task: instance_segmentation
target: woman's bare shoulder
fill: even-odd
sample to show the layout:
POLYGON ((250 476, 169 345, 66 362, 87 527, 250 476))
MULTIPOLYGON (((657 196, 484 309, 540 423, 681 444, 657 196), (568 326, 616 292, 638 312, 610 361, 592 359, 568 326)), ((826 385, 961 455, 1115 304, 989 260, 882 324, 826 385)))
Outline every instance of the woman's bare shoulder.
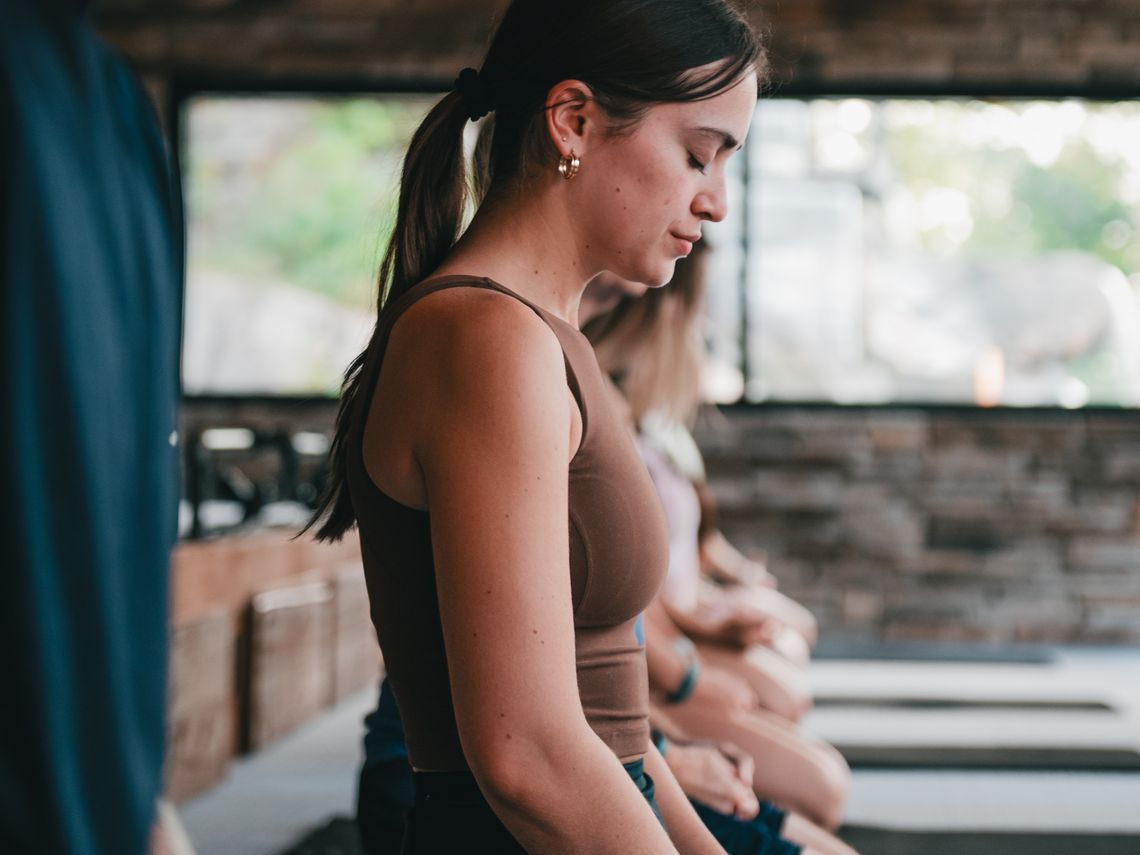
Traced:
POLYGON ((482 373, 485 383, 498 379, 520 378, 534 369, 564 372, 561 346, 552 329, 532 308, 508 294, 482 287, 451 287, 425 296, 412 305, 394 324, 389 345, 389 355, 404 364, 413 364, 458 380, 482 373))

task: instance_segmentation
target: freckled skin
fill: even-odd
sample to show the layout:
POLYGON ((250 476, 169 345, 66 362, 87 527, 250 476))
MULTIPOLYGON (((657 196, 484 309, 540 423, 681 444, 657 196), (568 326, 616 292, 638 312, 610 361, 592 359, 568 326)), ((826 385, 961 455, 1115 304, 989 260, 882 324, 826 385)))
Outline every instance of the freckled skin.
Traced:
POLYGON ((725 168, 736 147, 728 145, 726 136, 743 142, 750 124, 757 93, 756 77, 750 74, 729 90, 699 102, 655 104, 631 131, 614 136, 594 136, 583 154, 581 172, 565 187, 573 196, 570 209, 589 213, 578 217, 580 241, 590 256, 586 263, 608 270, 625 279, 660 286, 672 277, 674 264, 681 253, 675 236, 700 234, 703 222, 723 219, 727 211, 725 168), (604 204, 604 198, 613 199, 616 204, 604 204), (714 129, 714 133, 701 133, 704 128, 714 129))

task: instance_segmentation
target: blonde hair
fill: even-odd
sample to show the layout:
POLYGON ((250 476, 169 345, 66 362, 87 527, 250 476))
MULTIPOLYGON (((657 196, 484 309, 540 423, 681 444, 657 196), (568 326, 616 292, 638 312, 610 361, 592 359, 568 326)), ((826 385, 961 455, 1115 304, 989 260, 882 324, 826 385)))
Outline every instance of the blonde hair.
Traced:
POLYGON ((624 299, 610 312, 588 323, 582 330, 594 347, 600 367, 615 380, 629 404, 634 421, 638 423, 650 412, 658 412, 684 423, 692 423, 701 402, 700 377, 705 354, 699 323, 704 294, 708 251, 704 244, 698 242, 689 257, 678 261, 673 279, 664 287, 651 289, 644 296, 624 299))

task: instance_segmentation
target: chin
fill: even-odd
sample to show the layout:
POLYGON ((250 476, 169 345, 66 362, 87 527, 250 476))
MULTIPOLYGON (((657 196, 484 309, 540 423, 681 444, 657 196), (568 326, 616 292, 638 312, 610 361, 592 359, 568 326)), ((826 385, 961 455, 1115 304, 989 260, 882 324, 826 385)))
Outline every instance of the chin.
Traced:
POLYGON ((655 276, 641 280, 652 288, 657 288, 666 285, 673 279, 675 271, 676 259, 671 259, 659 266, 655 276))
POLYGON ((640 265, 636 273, 627 277, 632 280, 643 284, 648 288, 659 288, 669 283, 674 276, 675 258, 659 262, 640 265))
POLYGON ((632 258, 614 259, 613 265, 609 269, 614 276, 632 283, 639 283, 648 288, 657 288, 666 284, 673 278, 676 259, 668 256, 655 258, 643 256, 639 258, 632 258))

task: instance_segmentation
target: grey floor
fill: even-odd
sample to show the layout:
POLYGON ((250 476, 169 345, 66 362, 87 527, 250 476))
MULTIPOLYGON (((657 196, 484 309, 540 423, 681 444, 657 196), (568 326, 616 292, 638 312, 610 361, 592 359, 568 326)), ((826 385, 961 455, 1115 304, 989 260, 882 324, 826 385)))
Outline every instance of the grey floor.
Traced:
POLYGON ((198 855, 277 855, 332 816, 352 814, 355 794, 355 776, 361 755, 362 718, 375 704, 376 692, 371 689, 351 697, 313 721, 258 754, 235 764, 225 782, 179 808, 179 814, 198 855))
MULTIPOLYGON (((1140 753, 1134 770, 1108 771, 1065 760, 1075 751, 1079 757, 1114 756, 1140 751, 1140 649, 1063 649, 1052 664, 955 663, 827 660, 812 665, 813 686, 820 702, 804 723, 806 729, 852 752, 933 750, 945 768, 855 768, 847 812, 848 823, 907 832, 1030 831, 1049 834, 1140 833, 1140 753), (1059 758, 1052 769, 986 768, 986 750, 1015 748, 1059 758), (955 751, 971 760, 954 769, 955 751)), ((226 782, 179 809, 198 855, 276 855, 332 816, 351 813, 362 720, 375 698, 371 689, 353 697, 265 751, 235 765, 226 782)), ((988 765, 1004 762, 999 750, 988 765)))

